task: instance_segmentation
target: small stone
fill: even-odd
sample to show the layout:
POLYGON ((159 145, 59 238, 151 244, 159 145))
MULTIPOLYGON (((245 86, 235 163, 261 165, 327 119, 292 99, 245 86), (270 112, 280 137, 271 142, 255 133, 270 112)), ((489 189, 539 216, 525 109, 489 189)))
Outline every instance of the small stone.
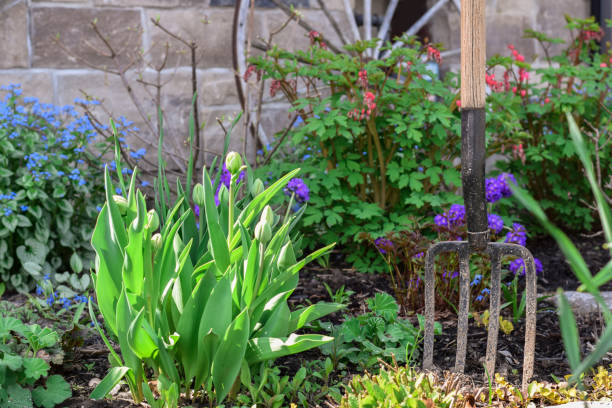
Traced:
MULTIPOLYGON (((565 291, 564 293, 575 314, 582 317, 587 317, 599 313, 599 306, 592 294, 574 291, 565 291)), ((601 295, 609 308, 612 309, 612 292, 601 292, 601 295)), ((556 305, 558 306, 558 301, 556 296, 553 298, 556 305)))
POLYGON ((97 386, 101 381, 101 379, 96 377, 93 377, 88 383, 88 387, 93 388, 97 386))

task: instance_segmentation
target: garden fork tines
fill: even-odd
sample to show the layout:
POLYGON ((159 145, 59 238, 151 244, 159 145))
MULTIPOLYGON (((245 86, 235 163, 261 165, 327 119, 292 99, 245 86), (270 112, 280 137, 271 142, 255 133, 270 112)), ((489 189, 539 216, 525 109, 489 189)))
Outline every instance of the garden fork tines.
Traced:
POLYGON ((485 196, 485 162, 486 156, 485 139, 485 0, 461 0, 461 116, 462 120, 461 135, 461 162, 462 184, 468 235, 467 241, 451 241, 434 244, 427 252, 425 261, 425 308, 424 369, 433 368, 435 293, 434 259, 438 254, 446 252, 458 252, 460 268, 460 291, 457 330, 457 351, 454 371, 463 372, 465 367, 470 296, 470 278, 469 261, 471 253, 484 253, 489 255, 491 263, 491 283, 488 334, 486 356, 486 376, 494 377, 500 311, 501 261, 504 256, 515 256, 524 259, 526 278, 526 323, 522 387, 524 391, 533 373, 536 315, 536 274, 533 256, 525 247, 514 244, 489 242, 489 230, 485 196))

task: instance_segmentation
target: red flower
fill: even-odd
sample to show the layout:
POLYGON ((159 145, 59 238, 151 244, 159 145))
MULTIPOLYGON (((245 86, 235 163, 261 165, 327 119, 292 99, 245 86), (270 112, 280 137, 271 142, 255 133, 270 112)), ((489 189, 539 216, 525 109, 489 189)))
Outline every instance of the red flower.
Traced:
POLYGON ((436 63, 440 64, 442 60, 441 58, 440 51, 435 48, 431 46, 428 46, 427 50, 428 58, 436 61, 436 63))
POLYGON ((270 96, 273 97, 275 96, 278 91, 281 87, 281 81, 276 79, 274 80, 273 80, 270 86, 270 96))
POLYGON ((249 65, 246 70, 243 76, 244 81, 247 82, 255 70, 255 66, 253 65, 249 65))
POLYGON ((367 88, 368 84, 368 78, 367 71, 365 70, 360 70, 358 74, 359 78, 359 82, 360 84, 363 88, 367 88))

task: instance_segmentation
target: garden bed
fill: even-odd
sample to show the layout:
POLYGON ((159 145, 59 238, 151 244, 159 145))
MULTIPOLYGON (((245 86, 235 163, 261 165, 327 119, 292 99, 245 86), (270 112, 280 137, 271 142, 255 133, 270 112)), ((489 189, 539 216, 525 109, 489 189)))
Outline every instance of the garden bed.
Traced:
MULTIPOLYGON (((353 291, 346 313, 354 315, 363 313, 366 309, 366 300, 379 292, 393 293, 386 274, 362 274, 343 264, 341 257, 331 255, 331 266, 325 268, 315 264, 305 269, 301 274, 300 284, 290 299, 292 307, 306 302, 329 301, 329 295, 323 283, 327 283, 333 292, 344 285, 345 289, 353 291)), ((109 367, 106 347, 95 333, 87 337, 84 344, 72 353, 67 353, 63 365, 51 367, 54 373, 63 375, 73 388, 73 397, 63 403, 62 407, 135 407, 125 386, 110 399, 102 401, 94 401, 88 398, 97 380, 103 378, 109 367)), ((569 372, 559 328, 558 317, 554 308, 550 302, 544 301, 539 304, 536 341, 536 356, 534 378, 540 381, 551 381, 551 374, 561 377, 569 372)), ((538 278, 538 294, 552 293, 560 286, 567 290, 575 290, 579 284, 569 268, 555 242, 550 238, 539 237, 530 240, 530 248, 533 254, 541 260, 544 266, 544 273, 538 278)), ((520 322, 510 334, 500 333, 498 348, 497 371, 514 384, 519 384, 522 371, 522 351, 524 339, 524 322, 520 322)), ((454 365, 456 333, 456 317, 448 312, 437 314, 437 320, 443 325, 443 334, 436 336, 434 364, 442 370, 450 370, 454 365)), ((468 342, 466 373, 471 379, 475 387, 484 386, 483 367, 487 331, 482 327, 478 327, 471 321, 468 342)), ((598 271, 609 259, 609 253, 602 248, 603 239, 599 236, 591 238, 576 233, 571 238, 584 257, 592 272, 598 271)), ((578 321, 583 351, 589 350, 590 345, 595 343, 601 324, 599 315, 578 321)), ((285 374, 293 375, 307 360, 324 358, 317 349, 308 352, 279 359, 277 363, 285 374)), ((337 312, 328 318, 335 324, 342 322, 343 312, 337 312)), ((348 370, 348 375, 358 374, 354 366, 348 370)), ((601 363, 611 363, 612 357, 607 356, 601 363)), ((23 299, 15 298, 16 303, 22 303, 23 299)))

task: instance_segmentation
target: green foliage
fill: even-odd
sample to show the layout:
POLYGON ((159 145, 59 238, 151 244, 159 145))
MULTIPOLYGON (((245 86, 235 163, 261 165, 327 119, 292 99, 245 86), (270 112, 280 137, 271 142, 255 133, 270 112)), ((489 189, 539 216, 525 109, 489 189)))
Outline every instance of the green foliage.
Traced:
POLYGON ((39 351, 44 350, 47 354, 56 353, 58 345, 59 337, 57 332, 47 327, 43 328, 36 324, 32 325, 23 324, 19 319, 2 314, 0 318, 0 402, 1 406, 26 408, 34 406, 38 407, 51 408, 63 402, 72 395, 69 384, 59 375, 48 376, 49 364, 37 355, 39 351))
POLYGON ((589 229, 593 226, 595 211, 581 204, 581 199, 590 195, 590 187, 582 172, 582 165, 572 143, 564 112, 568 109, 574 113, 575 121, 590 135, 585 142, 585 149, 597 158, 597 176, 607 190, 612 191, 605 184, 612 176, 612 151, 608 142, 611 126, 609 90, 612 82, 610 53, 600 53, 598 41, 603 33, 592 17, 586 20, 568 19, 568 27, 572 32, 571 40, 566 43, 562 40, 548 37, 541 33, 527 31, 525 36, 537 39, 545 52, 543 56, 549 64, 536 66, 524 60, 517 49, 512 50, 512 57, 494 57, 489 63, 488 73, 492 76, 487 80, 492 91, 487 97, 488 112, 487 116, 488 152, 512 154, 512 159, 498 164, 501 169, 513 173, 520 182, 524 183, 550 219, 557 224, 575 230, 589 229), (564 44, 564 48, 558 55, 551 55, 553 44, 564 44), (494 73, 501 74, 501 78, 495 79, 494 73))
POLYGON ((319 404, 329 396, 339 401, 341 397, 340 386, 330 384, 330 376, 333 371, 332 361, 328 358, 324 360, 307 361, 293 376, 283 375, 278 367, 268 367, 262 365, 259 373, 252 383, 246 371, 241 372, 241 383, 246 386, 248 393, 244 393, 238 396, 237 401, 244 405, 251 406, 277 408, 296 405, 305 408, 319 404), (258 384, 257 388, 252 384, 258 384))
POLYGON ((459 406, 458 401, 462 400, 461 395, 455 390, 449 389, 447 380, 444 385, 434 373, 417 373, 413 368, 386 365, 381 368, 380 374, 375 375, 367 374, 363 376, 355 376, 350 382, 340 404, 340 408, 381 408, 402 407, 419 408, 434 407, 447 408, 453 406, 459 406))
MULTIPOLYGON (((162 163, 157 183, 156 210, 147 210, 144 195, 136 189, 134 174, 124 196, 113 196, 114 188, 107 168, 105 172, 106 199, 93 233, 92 244, 99 258, 93 278, 98 302, 107 330, 120 345, 121 353, 116 355, 110 344, 112 370, 91 396, 101 398, 122 378, 126 380, 137 403, 145 399, 154 407, 176 407, 180 393, 192 395, 192 391, 204 391, 210 400, 222 401, 229 395, 233 398, 238 390, 240 375, 278 357, 298 353, 331 341, 330 337, 313 334, 294 334, 305 325, 344 306, 332 303, 320 303, 291 311, 286 301, 297 285, 299 271, 304 265, 330 250, 333 244, 321 249, 298 261, 293 248, 291 230, 296 224, 296 216, 278 217, 267 204, 300 170, 293 170, 255 196, 247 194, 239 201, 236 196, 245 185, 237 171, 231 174, 226 193, 218 193, 219 206, 215 202, 215 188, 221 185, 212 182, 207 171, 203 168, 202 183, 194 187, 195 200, 203 204, 197 217, 191 207, 189 195, 177 181, 178 200, 171 206, 162 163), (149 387, 148 372, 157 380, 158 399, 149 387)), ((119 183, 125 184, 118 168, 119 183)))
MULTIPOLYGON (((417 329, 408 319, 403 319, 398 317, 399 306, 394 298, 386 293, 377 293, 375 297, 365 300, 370 311, 354 317, 347 318, 339 327, 325 326, 334 334, 334 341, 321 348, 323 353, 331 356, 336 368, 348 362, 363 369, 376 365, 380 359, 390 363, 392 359, 410 364, 418 358, 418 348, 422 339, 424 323, 422 316, 418 316, 418 325, 417 329)), ((435 327, 436 334, 441 334, 441 326, 436 322, 435 327)))
POLYGON ((97 212, 96 205, 102 203, 104 195, 98 172, 102 164, 100 157, 91 153, 91 147, 101 147, 94 142, 94 129, 86 116, 79 116, 71 106, 62 108, 39 103, 33 98, 18 98, 22 91, 16 86, 3 87, 7 94, 0 106, 0 279, 10 290, 31 291, 35 282, 49 275, 58 285, 57 290, 69 297, 85 289, 90 280, 83 274, 93 262, 93 253, 88 244, 97 212))
POLYGON ((273 163, 258 169, 259 176, 274 179, 293 166, 292 162, 299 161, 312 196, 302 219, 305 242, 310 245, 321 242, 337 241, 350 247, 349 261, 362 271, 368 269, 373 260, 381 261, 372 250, 364 257, 364 250, 355 245, 362 231, 378 236, 399 228, 407 222, 407 214, 424 215, 457 200, 456 196, 450 192, 460 185, 459 173, 452 160, 459 156, 460 121, 456 109, 456 83, 436 79, 422 59, 428 48, 411 39, 405 46, 394 49, 388 59, 368 61, 364 56, 365 48, 374 44, 358 44, 359 52, 353 56, 332 53, 317 46, 293 53, 274 49, 264 57, 253 59, 253 63, 284 92, 299 120, 297 125, 290 130, 285 148, 291 159, 285 163, 277 156, 273 163), (304 94, 296 90, 302 86, 308 91, 304 94))
MULTIPOLYGON (((558 291, 560 323, 565 349, 572 372, 572 381, 577 381, 581 374, 598 362, 612 347, 612 315, 598 288, 612 279, 612 260, 608 263, 593 277, 584 260, 574 245, 562 231, 553 225, 535 199, 522 189, 516 187, 515 194, 522 204, 531 212, 547 231, 550 235, 554 237, 576 276, 582 284, 579 290, 586 290, 593 295, 600 306, 606 323, 606 327, 599 339, 593 351, 582 361, 580 353, 580 341, 575 319, 569 303, 562 290, 558 291)), ((595 173, 590 151, 572 115, 567 112, 566 116, 575 153, 582 164, 596 202, 605 238, 612 255, 612 215, 605 196, 599 187, 595 173)))

